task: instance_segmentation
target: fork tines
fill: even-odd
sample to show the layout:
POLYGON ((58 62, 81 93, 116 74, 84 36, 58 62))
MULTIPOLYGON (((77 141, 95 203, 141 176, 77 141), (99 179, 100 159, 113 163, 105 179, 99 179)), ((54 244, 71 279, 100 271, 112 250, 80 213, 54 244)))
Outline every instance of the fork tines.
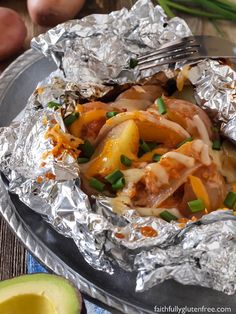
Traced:
POLYGON ((197 54, 199 49, 200 45, 195 38, 196 37, 190 36, 192 37, 186 37, 161 46, 160 48, 153 52, 141 56, 137 58, 139 70, 141 71, 157 66, 166 64, 175 63, 184 59, 190 59, 193 55, 197 54))

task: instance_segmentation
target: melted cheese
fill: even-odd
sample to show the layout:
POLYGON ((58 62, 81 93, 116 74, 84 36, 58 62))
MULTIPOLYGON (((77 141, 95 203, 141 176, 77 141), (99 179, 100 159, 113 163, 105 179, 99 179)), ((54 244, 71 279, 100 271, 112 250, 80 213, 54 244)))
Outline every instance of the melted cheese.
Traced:
POLYGON ((209 155, 209 149, 208 145, 204 144, 201 151, 201 156, 200 154, 201 161, 204 165, 209 166, 211 163, 211 159, 209 155))
MULTIPOLYGON (((140 207, 139 207, 134 208, 138 211, 141 216, 154 216, 159 217, 160 213, 166 210, 167 209, 162 207, 158 208, 140 207)), ((167 208, 168 212, 169 212, 179 218, 183 216, 177 208, 167 208)))
POLYGON ((63 131, 58 123, 54 126, 49 128, 45 134, 45 138, 48 139, 52 139, 52 143, 54 147, 51 152, 52 153, 54 157, 58 157, 66 150, 72 157, 77 158, 80 152, 78 149, 78 146, 83 143, 83 140, 63 131))
POLYGON ((144 173, 144 170, 142 169, 130 169, 126 170, 123 170, 123 172, 125 179, 126 183, 137 183, 142 177, 144 173))
POLYGON ((158 179, 160 184, 168 184, 169 182, 169 175, 163 166, 162 166, 158 163, 151 163, 153 164, 149 164, 146 168, 149 172, 150 171, 155 174, 155 175, 158 179))
POLYGON ((180 153, 174 152, 169 152, 165 154, 164 154, 162 158, 164 157, 168 157, 169 158, 174 159, 178 162, 185 165, 185 166, 189 168, 194 166, 195 162, 194 158, 190 157, 187 156, 180 153))
POLYGON ((198 140, 194 140, 192 144, 192 147, 196 152, 200 153, 204 144, 201 140, 197 139, 198 140))
POLYGON ((190 134, 181 126, 177 123, 172 121, 168 120, 165 118, 161 116, 160 117, 160 124, 163 124, 161 125, 168 127, 166 128, 171 129, 182 135, 186 138, 190 137, 190 134))
POLYGON ((194 124, 198 131, 201 138, 204 142, 205 143, 210 146, 211 145, 211 141, 210 141, 207 129, 205 125, 198 115, 195 115, 193 118, 193 120, 194 124))

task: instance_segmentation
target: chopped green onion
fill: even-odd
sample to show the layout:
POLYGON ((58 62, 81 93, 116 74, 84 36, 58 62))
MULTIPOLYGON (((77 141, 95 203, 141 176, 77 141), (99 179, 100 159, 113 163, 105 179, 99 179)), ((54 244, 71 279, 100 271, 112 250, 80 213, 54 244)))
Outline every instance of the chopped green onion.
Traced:
POLYGON ((106 116, 108 119, 113 117, 117 115, 118 113, 119 112, 112 111, 111 112, 107 112, 106 115, 106 116))
POLYGON ((83 157, 78 157, 77 160, 79 164, 87 163, 89 160, 89 158, 83 157))
POLYGON ((104 178, 110 183, 113 184, 118 180, 119 180, 119 179, 124 177, 123 173, 118 169, 115 170, 104 178))
POLYGON ((80 115, 79 114, 78 112, 75 112, 67 116, 64 120, 64 124, 67 126, 69 126, 78 119, 80 115))
POLYGON ((236 203, 236 193, 232 192, 229 192, 226 197, 224 201, 224 205, 228 207, 229 208, 233 208, 235 203, 236 203))
POLYGON ((219 131, 219 127, 215 126, 213 126, 211 127, 212 131, 212 132, 217 133, 219 133, 220 129, 219 131))
POLYGON ((54 108, 56 110, 62 105, 53 101, 49 101, 51 102, 48 102, 47 107, 50 108, 54 108))
POLYGON ((114 183, 112 185, 113 190, 118 190, 122 189, 125 185, 125 181, 124 177, 122 177, 119 179, 114 183))
POLYGON ((165 114, 167 111, 167 109, 163 99, 161 98, 163 97, 161 97, 156 100, 157 107, 158 105, 158 110, 161 115, 165 114))
POLYGON ((193 141, 193 139, 194 138, 191 137, 187 138, 178 144, 177 147, 178 148, 185 144, 185 143, 193 141))
POLYGON ((142 139, 141 139, 140 143, 140 147, 146 154, 146 152, 150 152, 151 150, 148 144, 142 139))
POLYGON ((194 213, 204 210, 205 208, 204 202, 200 199, 198 199, 188 202, 188 205, 192 213, 194 213))
POLYGON ((82 151, 83 155, 84 156, 88 158, 90 158, 93 154, 95 150, 95 149, 92 145, 88 140, 85 140, 83 144, 79 145, 79 149, 82 151))
POLYGON ((129 68, 133 69, 134 68, 138 65, 138 60, 133 58, 131 58, 129 62, 129 68))
POLYGON ((121 163, 127 167, 130 167, 132 163, 132 160, 130 159, 126 156, 122 154, 120 157, 120 159, 121 163))
POLYGON ((221 150, 221 141, 218 139, 217 139, 213 141, 212 145, 212 149, 215 150, 221 150))
POLYGON ((162 155, 158 154, 154 154, 152 158, 152 161, 157 162, 161 161, 160 160, 162 155))
POLYGON ((164 220, 168 222, 172 221, 173 220, 177 220, 178 218, 174 215, 172 214, 168 211, 165 211, 161 212, 159 216, 164 220))
POLYGON ((89 184, 90 186, 98 191, 102 192, 104 190, 105 186, 105 184, 97 179, 93 177, 93 179, 92 177, 89 181, 89 184))
POLYGON ((138 154, 137 153, 139 159, 140 158, 145 154, 145 153, 139 145, 138 154))
POLYGON ((157 143, 155 142, 149 142, 147 143, 150 149, 151 150, 152 150, 157 147, 157 143))

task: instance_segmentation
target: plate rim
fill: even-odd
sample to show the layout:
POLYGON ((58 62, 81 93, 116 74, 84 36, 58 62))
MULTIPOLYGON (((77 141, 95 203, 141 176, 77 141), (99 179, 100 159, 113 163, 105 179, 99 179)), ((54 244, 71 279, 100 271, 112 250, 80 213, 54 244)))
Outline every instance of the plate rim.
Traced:
MULTIPOLYGON (((153 313, 147 310, 141 309, 134 305, 124 300, 121 300, 113 295, 111 295, 85 278, 74 270, 63 261, 33 234, 33 232, 31 233, 23 219, 20 216, 11 200, 9 195, 4 185, 3 181, 0 176, 0 184, 4 187, 0 191, 0 213, 11 229, 18 238, 29 251, 42 263, 50 270, 59 275, 63 276, 73 282, 77 286, 80 291, 112 308, 129 314, 144 313, 153 313)), ((0 76, 0 110, 1 108, 1 103, 13 83, 18 77, 27 68, 39 60, 46 57, 31 49, 29 49, 22 54, 5 69, 0 76)))

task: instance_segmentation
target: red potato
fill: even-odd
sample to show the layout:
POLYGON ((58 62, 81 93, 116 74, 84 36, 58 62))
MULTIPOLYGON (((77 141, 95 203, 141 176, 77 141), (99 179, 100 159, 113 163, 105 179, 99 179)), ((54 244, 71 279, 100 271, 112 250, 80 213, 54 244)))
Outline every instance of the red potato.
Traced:
POLYGON ((27 30, 25 25, 18 13, 13 10, 4 7, 0 7, 0 61, 1 61, 10 57, 19 51, 22 47, 24 43, 27 34, 27 30))
POLYGON ((54 26, 58 24, 74 18, 84 5, 85 0, 27 0, 28 11, 33 22, 39 25, 44 26, 54 26))

